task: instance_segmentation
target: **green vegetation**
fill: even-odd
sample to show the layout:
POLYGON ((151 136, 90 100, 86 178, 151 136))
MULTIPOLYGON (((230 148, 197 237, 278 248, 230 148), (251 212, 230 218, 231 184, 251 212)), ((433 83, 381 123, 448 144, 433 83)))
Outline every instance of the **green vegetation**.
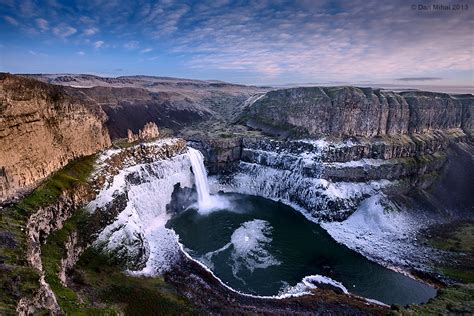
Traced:
POLYGON ((133 146, 138 144, 139 143, 138 141, 130 143, 127 138, 121 138, 113 141, 113 146, 119 149, 123 149, 132 147, 133 146))
POLYGON ((449 251, 453 253, 453 257, 440 264, 436 267, 436 271, 446 276, 458 283, 439 290, 438 296, 425 304, 417 305, 412 305, 402 310, 402 314, 419 315, 448 314, 446 313, 470 315, 474 313, 474 222, 457 222, 443 225, 442 225, 429 232, 429 236, 425 241, 430 245, 439 249, 449 251))
POLYGON ((89 223, 94 218, 83 211, 78 211, 71 218, 67 220, 63 228, 51 234, 42 248, 42 260, 46 278, 57 298, 61 308, 67 315, 113 315, 123 310, 127 315, 170 314, 183 314, 190 313, 189 303, 177 293, 175 289, 168 285, 160 278, 141 278, 129 276, 123 273, 123 268, 117 264, 111 259, 93 249, 88 249, 81 257, 77 265, 74 269, 73 277, 78 290, 77 294, 73 289, 64 286, 59 279, 60 265, 61 259, 67 255, 64 246, 75 231, 80 236, 87 236, 89 223))
POLYGON ((71 162, 65 167, 57 172, 26 197, 14 207, 19 211, 27 211, 31 212, 39 207, 49 205, 55 201, 60 196, 62 192, 72 188, 81 183, 85 183, 90 175, 94 167, 95 156, 88 156, 71 162))
POLYGON ((462 223, 456 223, 457 227, 454 224, 442 226, 432 238, 428 239, 428 243, 432 246, 439 249, 450 251, 455 253, 454 261, 441 263, 437 268, 439 272, 456 281, 464 283, 474 283, 474 222, 466 222, 462 223))
POLYGON ((37 270, 28 265, 26 258, 27 244, 25 230, 28 219, 39 207, 43 207, 52 203, 66 190, 74 188, 75 186, 86 182, 93 168, 95 159, 94 156, 88 156, 72 162, 43 182, 40 186, 18 203, 0 211, 0 315, 9 315, 14 313, 18 300, 23 297, 32 297, 39 287, 39 274, 37 270))
POLYGON ((122 268, 115 264, 111 259, 90 247, 82 256, 75 268, 74 277, 77 283, 80 283, 84 293, 92 300, 101 302, 111 306, 117 306, 127 315, 152 315, 189 314, 193 312, 190 302, 186 299, 178 294, 174 288, 166 283, 162 278, 134 277, 129 276, 122 272, 122 268))
POLYGON ((77 231, 77 227, 86 227, 88 215, 82 210, 75 213, 71 218, 66 221, 62 229, 56 231, 49 235, 46 242, 42 247, 42 262, 46 280, 55 294, 62 311, 69 315, 95 315, 99 314, 104 315, 111 315, 115 314, 115 310, 90 307, 88 302, 81 302, 74 291, 64 286, 59 279, 60 265, 61 259, 67 255, 64 246, 73 232, 77 231))
POLYGON ((432 299, 425 304, 415 305, 410 305, 405 309, 401 310, 401 314, 406 315, 434 315, 457 314, 472 315, 474 308, 474 284, 459 284, 450 286, 444 289, 440 289, 436 298, 432 299))

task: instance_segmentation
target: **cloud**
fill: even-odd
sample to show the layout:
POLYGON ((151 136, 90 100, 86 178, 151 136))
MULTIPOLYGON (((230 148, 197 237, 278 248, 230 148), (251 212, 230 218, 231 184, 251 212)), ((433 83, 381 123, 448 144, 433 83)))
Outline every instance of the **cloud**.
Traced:
POLYGON ((41 31, 45 31, 49 30, 48 21, 42 18, 39 18, 35 20, 38 27, 41 31))
POLYGON ((3 19, 8 23, 14 26, 18 26, 19 25, 18 21, 14 18, 9 16, 3 16, 3 19))
POLYGON ((65 24, 62 24, 58 26, 53 28, 52 30, 55 35, 61 38, 66 38, 76 33, 77 31, 77 29, 73 27, 69 26, 65 24))
POLYGON ((47 54, 38 52, 33 50, 29 50, 28 53, 31 55, 36 56, 45 57, 49 56, 47 54))
POLYGON ((103 47, 103 46, 105 42, 101 40, 94 42, 94 46, 97 50, 98 49, 102 47, 103 47))
POLYGON ((81 56, 84 56, 85 54, 86 53, 82 51, 78 51, 77 54, 81 56))
MULTIPOLYGON (((159 47, 160 53, 175 56, 172 66, 192 68, 194 76, 212 73, 223 76, 245 78, 252 82, 262 81, 275 83, 287 81, 300 82, 345 81, 349 82, 376 81, 422 81, 416 78, 442 78, 448 80, 458 74, 467 81, 474 68, 472 61, 472 44, 474 40, 472 12, 425 12, 411 9, 411 4, 403 0, 384 2, 372 0, 333 1, 325 0, 273 1, 240 1, 214 0, 190 1, 185 4, 174 1, 162 1, 140 0, 138 5, 134 2, 117 0, 105 1, 101 0, 79 1, 72 5, 67 2, 38 6, 39 0, 13 1, 11 6, 5 6, 4 20, 11 25, 22 25, 16 30, 25 34, 24 43, 34 38, 31 26, 38 27, 37 31, 49 29, 58 37, 64 39, 80 32, 75 41, 61 41, 61 45, 91 45, 97 48, 118 48, 110 54, 122 54, 124 48, 146 54, 159 47), (99 29, 103 40, 95 42, 99 29), (41 18, 50 23, 38 22, 41 18)), ((427 5, 434 4, 436 0, 424 0, 427 5)), ((144 54, 141 61, 146 61, 144 54)))
POLYGON ((97 33, 98 31, 99 33, 99 29, 95 27, 90 27, 92 28, 88 28, 83 31, 83 34, 87 36, 91 36, 97 33))
POLYGON ((436 77, 407 77, 403 78, 398 78, 394 80, 401 81, 430 81, 441 80, 444 78, 436 77))
POLYGON ((403 1, 381 5, 375 1, 356 0, 349 2, 340 2, 337 8, 327 8, 325 1, 308 1, 293 5, 276 8, 263 2, 248 6, 244 5, 222 9, 201 8, 200 14, 187 23, 193 26, 179 31, 172 52, 192 54, 186 65, 198 69, 231 70, 256 76, 262 75, 268 78, 283 78, 291 76, 305 80, 341 80, 388 79, 408 73, 434 73, 446 70, 461 71, 472 70, 472 44, 474 36, 469 29, 474 26, 468 14, 446 15, 415 12, 403 1))
POLYGON ((137 49, 139 46, 139 42, 134 40, 135 41, 131 41, 124 43, 123 47, 124 46, 127 49, 137 49))

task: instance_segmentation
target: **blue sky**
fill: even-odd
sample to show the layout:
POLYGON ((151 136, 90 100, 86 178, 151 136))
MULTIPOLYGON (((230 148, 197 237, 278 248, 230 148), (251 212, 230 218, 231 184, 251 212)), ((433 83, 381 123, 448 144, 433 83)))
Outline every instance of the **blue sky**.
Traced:
POLYGON ((89 0, 85 1, 33 0, 0 0, 0 70, 16 73, 88 73, 110 76, 138 74, 221 80, 251 84, 320 83, 362 83, 366 82, 473 85, 474 1, 446 1, 442 4, 465 3, 471 5, 468 10, 452 11, 414 10, 411 5, 421 3, 431 6, 432 1, 382 1, 376 0, 328 1, 305 0, 297 1, 233 1, 223 0, 205 1, 89 0))

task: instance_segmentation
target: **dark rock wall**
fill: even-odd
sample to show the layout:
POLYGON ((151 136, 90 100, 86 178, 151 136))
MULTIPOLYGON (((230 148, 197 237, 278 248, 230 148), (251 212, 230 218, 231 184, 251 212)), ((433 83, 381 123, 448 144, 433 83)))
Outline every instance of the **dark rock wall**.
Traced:
POLYGON ((242 115, 242 121, 250 123, 255 126, 257 122, 274 128, 287 129, 291 130, 295 136, 308 136, 312 137, 329 136, 373 136, 418 133, 422 133, 432 130, 443 130, 455 128, 463 128, 466 132, 470 133, 472 129, 472 113, 474 105, 474 97, 469 95, 459 96, 451 96, 447 94, 426 92, 411 92, 397 93, 368 88, 344 87, 309 87, 277 90, 269 92, 248 107, 242 115))

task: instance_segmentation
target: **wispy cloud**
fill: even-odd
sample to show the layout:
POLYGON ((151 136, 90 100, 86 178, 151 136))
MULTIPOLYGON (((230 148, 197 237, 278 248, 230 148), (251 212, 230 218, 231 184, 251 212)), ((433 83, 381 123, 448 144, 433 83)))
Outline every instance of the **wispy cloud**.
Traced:
POLYGON ((97 49, 102 48, 105 43, 104 41, 100 40, 95 42, 94 43, 94 47, 97 49))
POLYGON ((95 27, 90 27, 92 28, 88 28, 83 31, 83 34, 87 36, 91 36, 99 32, 99 29, 95 27))
POLYGON ((48 55, 44 53, 38 52, 33 50, 29 50, 28 52, 30 55, 43 57, 47 57, 48 55))
POLYGON ((19 25, 18 21, 14 18, 10 16, 3 16, 3 19, 8 23, 14 26, 18 26, 19 25))
MULTIPOLYGON (((281 82, 290 80, 307 82, 371 80, 410 81, 444 80, 452 74, 462 74, 467 81, 474 68, 472 61, 472 44, 474 40, 472 10, 461 12, 426 12, 415 10, 404 0, 385 2, 370 0, 335 1, 323 0, 275 1, 246 1, 210 0, 195 1, 141 0, 136 2, 119 0, 103 1, 78 1, 73 5, 66 2, 51 3, 47 1, 40 7, 39 1, 23 0, 6 5, 2 16, 5 23, 19 27, 13 29, 26 44, 44 39, 50 30, 57 38, 47 39, 65 46, 74 45, 68 52, 87 45, 97 48, 115 48, 107 53, 131 64, 136 63, 136 55, 129 53, 134 51, 144 54, 159 51, 161 56, 170 56, 173 68, 191 69, 194 77, 204 73, 221 74, 231 80, 233 75, 244 77, 251 81, 281 82)), ((434 4, 436 0, 423 0, 427 5, 434 4)), ((147 55, 142 55, 140 61, 148 61, 147 55)))
POLYGON ((77 29, 75 28, 65 24, 61 24, 61 25, 54 27, 52 30, 55 35, 61 38, 66 38, 76 33, 77 31, 77 29))
POLYGON ((38 27, 41 31, 45 31, 49 30, 49 25, 48 21, 42 18, 39 18, 35 20, 38 27))
POLYGON ((398 78, 395 80, 400 81, 432 81, 441 80, 444 78, 438 77, 406 77, 402 78, 398 78))
POLYGON ((86 54, 86 53, 82 51, 78 51, 77 54, 81 56, 87 55, 86 54))

